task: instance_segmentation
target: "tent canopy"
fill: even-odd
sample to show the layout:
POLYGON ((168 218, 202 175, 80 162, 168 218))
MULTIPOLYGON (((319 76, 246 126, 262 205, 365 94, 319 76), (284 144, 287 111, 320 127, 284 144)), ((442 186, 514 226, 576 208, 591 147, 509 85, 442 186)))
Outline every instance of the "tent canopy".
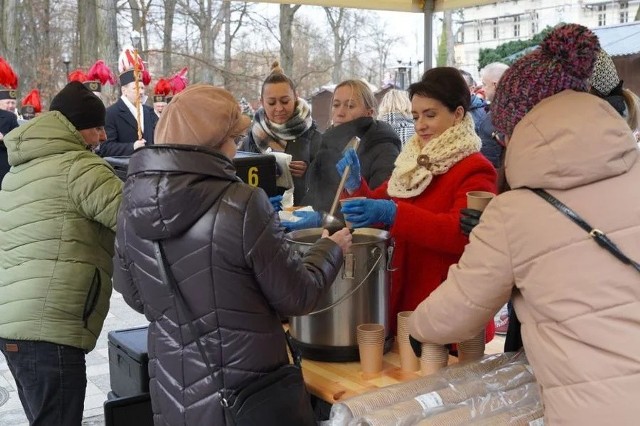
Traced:
POLYGON ((495 3, 497 0, 253 0, 256 1, 270 3, 301 4, 319 6, 336 7, 383 10, 405 12, 425 12, 425 1, 430 3, 434 6, 428 10, 439 11, 464 8, 486 4, 495 3))

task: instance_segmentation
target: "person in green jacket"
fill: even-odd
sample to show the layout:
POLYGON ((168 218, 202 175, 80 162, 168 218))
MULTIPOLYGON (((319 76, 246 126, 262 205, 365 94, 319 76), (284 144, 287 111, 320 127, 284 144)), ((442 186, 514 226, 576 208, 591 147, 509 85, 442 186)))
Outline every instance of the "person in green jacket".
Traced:
POLYGON ((33 119, 5 137, 10 169, 3 181, 0 193, 0 347, 17 385, 19 396, 30 425, 57 425, 72 426, 81 424, 87 379, 86 374, 85 354, 94 348, 108 311, 111 292, 112 261, 117 212, 121 201, 122 185, 110 165, 90 150, 105 139, 105 108, 101 100, 81 83, 71 82, 53 98, 49 112, 33 119))

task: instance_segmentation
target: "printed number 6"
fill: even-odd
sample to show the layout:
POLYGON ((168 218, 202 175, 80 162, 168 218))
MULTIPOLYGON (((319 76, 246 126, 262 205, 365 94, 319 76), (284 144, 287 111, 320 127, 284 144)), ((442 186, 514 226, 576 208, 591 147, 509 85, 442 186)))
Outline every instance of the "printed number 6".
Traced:
POLYGON ((251 186, 257 187, 259 183, 258 171, 258 167, 250 167, 248 171, 248 181, 247 183, 251 186))

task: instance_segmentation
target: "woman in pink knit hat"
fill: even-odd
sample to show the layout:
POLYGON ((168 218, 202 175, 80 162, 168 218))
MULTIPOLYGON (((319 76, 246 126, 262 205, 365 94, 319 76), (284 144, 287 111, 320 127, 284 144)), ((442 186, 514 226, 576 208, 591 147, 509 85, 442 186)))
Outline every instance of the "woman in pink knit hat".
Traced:
POLYGON ((494 126, 506 136, 505 176, 511 190, 498 195, 484 211, 458 264, 450 269, 446 281, 418 306, 410 321, 410 334, 419 341, 442 343, 470 338, 511 297, 522 326, 523 344, 541 389, 545 411, 545 425, 637 424, 637 393, 640 388, 640 269, 640 199, 637 188, 640 177, 639 153, 631 130, 619 113, 606 101, 588 93, 588 84, 600 47, 597 37, 584 26, 570 24, 555 29, 543 42, 540 48, 517 61, 501 78, 492 107, 494 126), (543 189, 572 210, 592 227, 599 228, 589 234, 543 197, 544 193, 531 189, 543 189))

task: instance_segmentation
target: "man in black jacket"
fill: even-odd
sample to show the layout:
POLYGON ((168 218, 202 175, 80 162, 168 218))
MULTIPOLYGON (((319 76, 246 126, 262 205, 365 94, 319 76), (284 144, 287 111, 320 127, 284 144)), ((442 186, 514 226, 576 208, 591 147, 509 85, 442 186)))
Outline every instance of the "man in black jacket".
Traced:
MULTIPOLYGON (((476 123, 476 131, 481 139, 482 143, 481 153, 493 164, 496 169, 501 168, 501 158, 504 147, 501 141, 501 137, 495 130, 491 121, 492 115, 490 111, 479 123, 476 123)), ((481 70, 482 81, 486 99, 490 103, 493 99, 495 95, 498 83, 505 71, 509 68, 506 64, 496 62, 487 65, 481 70)))
POLYGON ((127 70, 119 76, 122 94, 121 98, 114 104, 107 108, 105 127, 108 140, 100 145, 98 153, 101 157, 131 156, 135 150, 146 145, 154 144, 154 132, 158 118, 151 107, 144 105, 146 98, 144 84, 140 81, 136 82, 134 78, 134 70, 127 70), (138 138, 138 124, 142 130, 142 137, 138 138), (140 109, 136 112, 136 100, 138 96, 140 109))
POLYGON ((2 180, 5 174, 9 171, 10 167, 8 160, 7 150, 4 144, 3 140, 5 135, 15 128, 19 126, 17 119, 17 117, 14 113, 4 110, 0 110, 0 181, 2 180))

